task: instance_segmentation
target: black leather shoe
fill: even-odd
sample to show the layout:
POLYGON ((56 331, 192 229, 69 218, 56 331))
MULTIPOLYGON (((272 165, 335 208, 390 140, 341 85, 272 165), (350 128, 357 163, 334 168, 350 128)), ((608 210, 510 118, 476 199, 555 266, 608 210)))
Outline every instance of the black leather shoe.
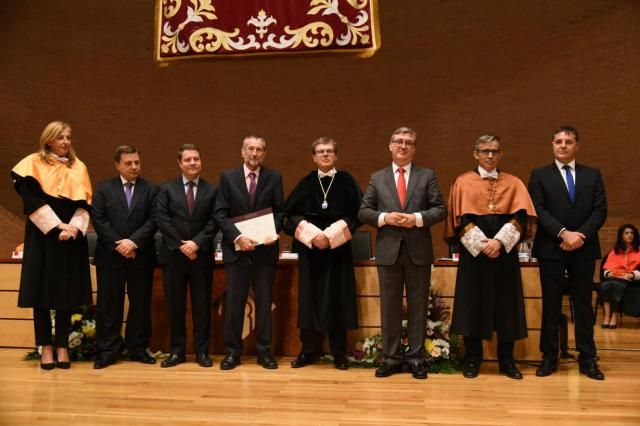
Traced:
POLYGON ((130 360, 135 362, 139 362, 145 364, 156 364, 157 360, 151 356, 146 352, 141 352, 143 353, 135 354, 131 354, 129 357, 130 360))
POLYGON ((540 377, 544 377, 548 376, 557 371, 557 360, 548 358, 545 358, 536 370, 536 376, 540 377))
POLYGON ((196 361, 199 365, 200 366, 205 368, 209 368, 213 366, 213 363, 211 359, 208 355, 209 354, 201 353, 196 355, 196 361))
POLYGON ((69 361, 58 361, 55 363, 56 367, 56 368, 63 369, 70 369, 71 365, 71 362, 69 361))
POLYGON ((276 361, 273 357, 272 355, 266 355, 262 356, 258 356, 257 359, 257 364, 261 365, 263 368, 268 369, 277 369, 278 365, 276 361))
POLYGON ((375 373, 375 377, 381 378, 388 377, 399 371, 399 366, 394 364, 384 362, 376 369, 375 373))
POLYGON ((115 364, 115 359, 106 357, 98 357, 95 361, 93 367, 95 369, 103 369, 113 364, 115 364))
POLYGON ((463 377, 468 378, 474 378, 478 376, 481 364, 482 363, 476 362, 465 362, 462 368, 463 377))
POLYGON ((600 370, 596 361, 594 360, 585 364, 581 364, 579 368, 580 372, 586 375, 590 378, 596 380, 604 380, 605 378, 604 374, 600 370))
POLYGON ((301 368, 315 363, 316 359, 314 355, 306 353, 300 353, 297 358, 293 361, 291 363, 291 367, 294 368, 301 368))
POLYGON ((221 362, 220 367, 221 370, 229 370, 233 369, 241 363, 239 355, 227 354, 221 362))
POLYGON ((509 362, 499 366, 499 372, 503 374, 512 379, 520 380, 524 378, 522 374, 517 367, 515 363, 516 362, 509 362))
POLYGON ((336 369, 343 370, 348 370, 350 365, 349 360, 343 355, 335 355, 334 358, 334 365, 336 369))
POLYGON ((410 370, 414 379, 427 379, 427 369, 424 362, 420 362, 418 363, 410 363, 410 370))
POLYGON ((173 367, 185 362, 186 360, 184 355, 170 354, 168 358, 167 358, 161 362, 161 368, 168 368, 173 367))
POLYGON ((43 363, 41 362, 40 364, 40 368, 44 370, 53 370, 55 366, 55 364, 54 362, 48 363, 43 363))

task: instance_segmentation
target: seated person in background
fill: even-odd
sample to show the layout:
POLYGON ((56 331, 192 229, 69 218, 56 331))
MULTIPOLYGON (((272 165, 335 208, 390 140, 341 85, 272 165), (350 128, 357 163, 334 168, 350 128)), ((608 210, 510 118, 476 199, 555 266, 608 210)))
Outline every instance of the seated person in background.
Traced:
POLYGON ((623 297, 625 290, 629 282, 640 280, 640 271, 637 270, 640 265, 640 241, 638 229, 634 225, 628 224, 624 224, 618 229, 616 242, 613 250, 609 253, 603 268, 605 280, 601 284, 601 292, 604 303, 604 317, 601 328, 617 328, 619 307, 623 297))

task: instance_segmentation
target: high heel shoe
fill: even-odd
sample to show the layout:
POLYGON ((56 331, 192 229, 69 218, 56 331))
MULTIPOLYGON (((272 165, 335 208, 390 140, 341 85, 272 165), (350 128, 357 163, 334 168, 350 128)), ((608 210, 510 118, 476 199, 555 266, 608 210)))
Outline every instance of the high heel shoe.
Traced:
POLYGON ((606 329, 610 328, 610 324, 608 324, 602 323, 601 326, 602 329, 606 329))
POLYGON ((611 329, 616 329, 618 326, 618 324, 609 324, 608 328, 611 329))
POLYGON ((54 362, 48 363, 44 363, 40 362, 40 368, 43 370, 51 370, 54 368, 56 364, 54 362))
POLYGON ((60 350, 60 347, 56 352, 56 360, 55 365, 57 368, 64 369, 69 369, 71 365, 71 362, 70 362, 68 350, 62 349, 64 350, 60 350), (68 360, 64 361, 59 361, 61 352, 67 356, 64 357, 68 360))

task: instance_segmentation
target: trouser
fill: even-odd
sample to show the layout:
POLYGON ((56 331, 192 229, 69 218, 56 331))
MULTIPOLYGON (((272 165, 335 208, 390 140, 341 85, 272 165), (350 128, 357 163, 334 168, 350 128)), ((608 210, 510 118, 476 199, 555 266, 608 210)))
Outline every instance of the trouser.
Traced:
POLYGON ((430 266, 414 265, 410 257, 405 243, 402 242, 396 263, 388 266, 377 265, 379 279, 383 348, 386 362, 393 363, 400 363, 404 359, 414 362, 422 362, 425 357, 424 345, 426 329, 426 313, 430 279, 430 266), (408 338, 409 348, 403 357, 401 350, 403 299, 403 292, 405 288, 408 312, 408 338))
MULTIPOLYGON (((316 355, 322 353, 322 341, 323 343, 324 332, 312 329, 300 329, 300 337, 302 344, 302 349, 300 353, 316 355)), ((334 356, 338 355, 343 356, 346 354, 347 338, 346 330, 342 328, 331 328, 327 333, 331 352, 334 356)))
POLYGON ((55 311, 55 342, 52 335, 52 323, 49 309, 43 308, 34 308, 33 311, 34 320, 35 342, 37 346, 44 346, 53 345, 57 347, 64 348, 68 347, 69 334, 71 325, 71 311, 59 309, 55 311))
MULTIPOLYGON (((465 354, 465 362, 481 363, 483 359, 483 352, 482 339, 480 338, 470 337, 464 336, 465 354)), ((514 362, 513 349, 514 351, 514 341, 503 341, 498 337, 497 352, 498 350, 498 360, 501 365, 508 364, 514 362)))

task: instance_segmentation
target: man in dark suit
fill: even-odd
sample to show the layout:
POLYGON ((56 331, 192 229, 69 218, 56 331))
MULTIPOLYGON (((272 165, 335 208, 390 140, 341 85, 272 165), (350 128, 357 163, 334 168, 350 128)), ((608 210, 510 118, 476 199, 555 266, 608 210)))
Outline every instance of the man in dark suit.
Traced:
POLYGON ((178 165, 182 172, 182 176, 161 185, 157 199, 157 221, 162 237, 159 260, 164 266, 163 277, 166 302, 168 306, 170 329, 170 356, 162 362, 161 367, 172 367, 185 362, 186 330, 185 322, 187 287, 190 291, 193 325, 194 345, 197 363, 203 367, 212 367, 212 361, 208 354, 211 335, 211 298, 214 262, 213 241, 217 228, 213 214, 217 190, 214 185, 210 184, 200 177, 202 166, 199 148, 191 144, 185 144, 178 150, 178 165))
POLYGON ((239 365, 243 349, 242 332, 249 289, 253 288, 255 296, 257 335, 257 363, 268 369, 275 369, 279 366, 272 355, 271 345, 272 323, 271 307, 272 303, 272 289, 278 257, 278 237, 283 221, 283 187, 281 175, 276 171, 266 168, 262 164, 266 156, 266 141, 260 136, 249 136, 244 138, 241 153, 244 162, 242 166, 224 171, 221 176, 215 212, 215 217, 223 232, 222 246, 226 280, 226 296, 224 316, 224 342, 227 353, 220 366, 221 370, 230 370, 239 365), (273 210, 276 235, 269 237, 261 244, 242 234, 233 222, 232 218, 269 208, 273 210))
POLYGON ((579 358, 580 372, 593 379, 603 380, 604 376, 597 365, 591 310, 592 284, 596 259, 601 257, 598 232, 607 217, 607 203, 603 181, 599 170, 576 163, 575 157, 579 147, 579 136, 577 130, 568 126, 557 128, 553 135, 552 144, 555 160, 553 164, 533 170, 529 185, 529 191, 538 216, 539 226, 534 240, 533 255, 539 259, 543 299, 542 328, 540 340, 540 349, 543 354, 543 361, 536 371, 537 376, 548 376, 557 370, 560 321, 563 289, 568 284, 573 300, 575 320, 575 337, 579 358))
POLYGON ((116 148, 115 163, 119 176, 99 184, 93 200, 92 222, 98 237, 95 255, 95 263, 97 270, 97 304, 96 327, 97 356, 94 365, 94 369, 102 369, 116 362, 122 347, 121 331, 124 307, 125 285, 128 293, 129 305, 124 343, 131 360, 153 365, 157 361, 147 353, 151 332, 151 317, 150 308, 154 266, 156 261, 153 235, 156 231, 155 206, 157 186, 139 177, 141 166, 139 153, 135 147, 126 145, 116 148))
POLYGON ((358 218, 364 223, 377 227, 376 260, 379 278, 384 362, 376 371, 376 377, 386 377, 398 371, 406 361, 415 379, 423 379, 427 377, 424 346, 426 326, 425 316, 430 278, 430 267, 433 260, 433 251, 429 227, 445 219, 447 215, 446 207, 433 170, 411 164, 416 151, 416 133, 410 128, 402 127, 393 132, 389 145, 393 161, 392 165, 373 174, 363 197, 358 218), (408 330, 409 348, 403 357, 401 350, 403 288, 406 288, 408 311, 408 330))

